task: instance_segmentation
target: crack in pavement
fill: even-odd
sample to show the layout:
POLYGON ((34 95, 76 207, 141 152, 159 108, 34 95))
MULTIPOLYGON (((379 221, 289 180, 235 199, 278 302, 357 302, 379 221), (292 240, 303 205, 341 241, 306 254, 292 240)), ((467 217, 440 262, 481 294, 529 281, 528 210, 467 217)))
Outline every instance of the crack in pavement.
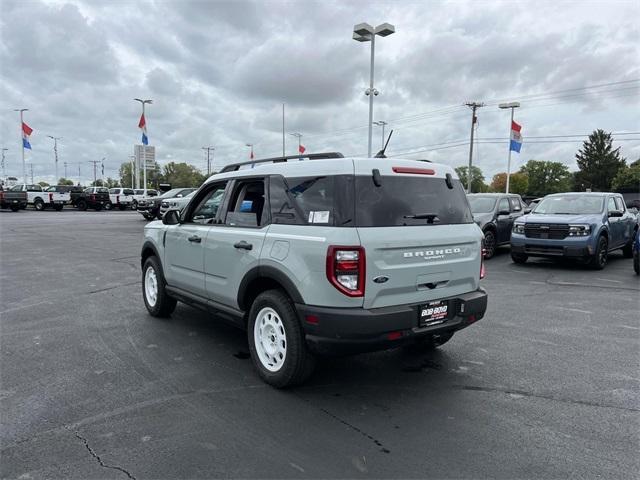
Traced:
POLYGON ((461 385, 457 385, 454 387, 462 390, 509 394, 555 401, 565 403, 596 407, 607 408, 633 412, 640 412, 640 409, 603 404, 581 400, 568 399, 564 398, 560 398, 548 395, 536 394, 532 392, 514 389, 491 387, 461 385))
POLYGON ((95 290, 86 292, 86 294, 92 294, 99 293, 119 288, 127 286, 131 286, 135 285, 140 284, 140 283, 139 279, 138 281, 121 284, 115 286, 107 287, 100 289, 95 290))
POLYGON ((128 478, 132 480, 137 480, 132 474, 122 467, 109 465, 105 464, 101 458, 92 448, 89 444, 87 439, 82 436, 79 432, 72 429, 65 425, 64 428, 75 435, 75 437, 82 441, 84 445, 91 455, 97 460, 100 465, 104 468, 112 469, 120 471, 127 475, 128 478))
POLYGON ((390 453, 390 450, 387 448, 377 439, 360 428, 352 424, 322 407, 315 405, 300 395, 295 395, 303 401, 313 406, 325 414, 354 431, 366 438, 374 442, 376 446, 380 447, 380 451, 384 453, 390 453))

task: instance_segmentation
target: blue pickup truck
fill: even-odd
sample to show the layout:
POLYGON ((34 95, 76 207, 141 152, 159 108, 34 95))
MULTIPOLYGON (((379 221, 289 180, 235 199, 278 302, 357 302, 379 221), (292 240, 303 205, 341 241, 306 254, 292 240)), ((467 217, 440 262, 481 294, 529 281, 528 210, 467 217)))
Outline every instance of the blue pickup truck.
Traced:
POLYGON ((511 255, 514 263, 525 263, 529 257, 565 257, 577 259, 587 262, 594 268, 601 269, 606 265, 608 253, 621 248, 625 257, 631 258, 633 254, 633 243, 638 225, 634 216, 626 209, 622 194, 603 193, 564 193, 545 196, 531 213, 518 218, 514 223, 511 238, 511 255))

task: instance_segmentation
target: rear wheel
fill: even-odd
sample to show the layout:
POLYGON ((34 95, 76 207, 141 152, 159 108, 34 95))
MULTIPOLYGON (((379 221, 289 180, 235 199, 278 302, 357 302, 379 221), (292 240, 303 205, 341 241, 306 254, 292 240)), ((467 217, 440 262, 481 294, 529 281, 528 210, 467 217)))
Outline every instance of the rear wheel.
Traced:
POLYGON ((485 259, 488 259, 494 256, 497 246, 497 241, 496 236, 494 230, 489 229, 484 232, 484 239, 483 244, 485 251, 485 259))
POLYGON ((111 210, 113 209, 113 205, 110 201, 108 202, 104 205, 104 208, 107 210, 111 210))
POLYGON ((315 365, 315 359, 309 351, 293 305, 288 297, 282 292, 278 290, 269 290, 260 294, 253 303, 249 312, 248 333, 248 341, 253 363, 261 378, 270 385, 281 388, 301 383, 311 374, 315 365))
POLYGON ((45 209, 45 205, 43 200, 39 198, 36 198, 34 201, 34 206, 35 210, 39 211, 43 211, 45 209))
POLYGON ((133 201, 131 206, 133 210, 137 210, 137 201, 135 200, 133 201))
POLYGON ((76 205, 78 209, 78 210, 85 211, 87 210, 87 202, 84 200, 79 200, 76 205))
POLYGON ((157 257, 151 256, 144 262, 142 277, 142 291, 145 305, 149 313, 155 317, 168 317, 175 309, 177 304, 176 300, 168 295, 165 288, 166 283, 157 257))
POLYGON ((607 238, 603 235, 601 235, 598 240, 595 255, 591 258, 590 265, 595 269, 600 270, 604 268, 607 262, 608 256, 608 243, 607 238))
POLYGON ((511 252, 511 257, 513 262, 517 264, 523 264, 527 261, 528 257, 526 254, 523 254, 511 252))

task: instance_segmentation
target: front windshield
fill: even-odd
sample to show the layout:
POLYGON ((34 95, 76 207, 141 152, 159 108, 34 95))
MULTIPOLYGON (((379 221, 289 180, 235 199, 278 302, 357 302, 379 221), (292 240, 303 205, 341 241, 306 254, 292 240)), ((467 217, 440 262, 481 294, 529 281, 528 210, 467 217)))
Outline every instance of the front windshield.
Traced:
POLYGON ((468 200, 473 214, 484 213, 489 213, 493 212, 496 203, 496 199, 491 197, 481 197, 469 196, 468 200))
POLYGON ((596 214, 602 212, 604 199, 600 196, 576 195, 567 195, 563 196, 549 196, 540 201, 532 213, 537 214, 596 214))
POLYGON ((185 189, 181 188, 175 188, 177 189, 172 189, 162 194, 159 198, 172 198, 176 196, 179 193, 185 189))

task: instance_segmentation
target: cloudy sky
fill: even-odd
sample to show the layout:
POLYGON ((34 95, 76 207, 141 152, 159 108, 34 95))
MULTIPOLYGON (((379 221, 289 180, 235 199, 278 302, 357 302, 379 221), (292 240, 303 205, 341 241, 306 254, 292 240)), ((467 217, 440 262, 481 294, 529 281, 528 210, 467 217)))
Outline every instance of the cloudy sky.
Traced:
MULTIPOLYGON (((277 1, 152 1, 0 0, 0 141, 6 152, 7 174, 22 175, 18 108, 28 108, 24 119, 34 130, 26 160, 33 164, 35 180, 53 181, 54 164, 51 135, 63 138, 59 144, 60 176, 67 161, 69 177, 77 179, 80 165, 83 184, 93 175, 89 161, 105 158, 105 176, 114 176, 141 138, 137 126, 141 108, 133 97, 154 99, 147 112, 148 134, 160 162, 184 161, 206 170, 204 146, 215 146, 215 166, 248 159, 247 143, 254 143, 257 158, 282 154, 282 103, 286 104, 287 154, 296 152, 296 139, 287 133, 300 132, 308 151, 340 151, 347 155, 366 155, 367 147, 369 44, 352 41, 352 27, 359 22, 395 24, 396 33, 376 42, 376 87, 381 93, 375 100, 374 119, 386 121, 395 132, 387 153, 408 158, 425 158, 455 166, 466 164, 471 113, 464 103, 479 100, 488 104, 480 110, 475 161, 488 177, 506 169, 509 114, 496 106, 501 101, 519 100, 523 106, 515 113, 525 139, 521 154, 512 157, 516 169, 530 159, 562 161, 575 170, 574 156, 585 135, 598 127, 615 133, 616 144, 630 161, 640 157, 640 3, 636 1, 475 1, 471 2, 277 1)), ((381 130, 374 128, 374 146, 379 146, 381 130)))

